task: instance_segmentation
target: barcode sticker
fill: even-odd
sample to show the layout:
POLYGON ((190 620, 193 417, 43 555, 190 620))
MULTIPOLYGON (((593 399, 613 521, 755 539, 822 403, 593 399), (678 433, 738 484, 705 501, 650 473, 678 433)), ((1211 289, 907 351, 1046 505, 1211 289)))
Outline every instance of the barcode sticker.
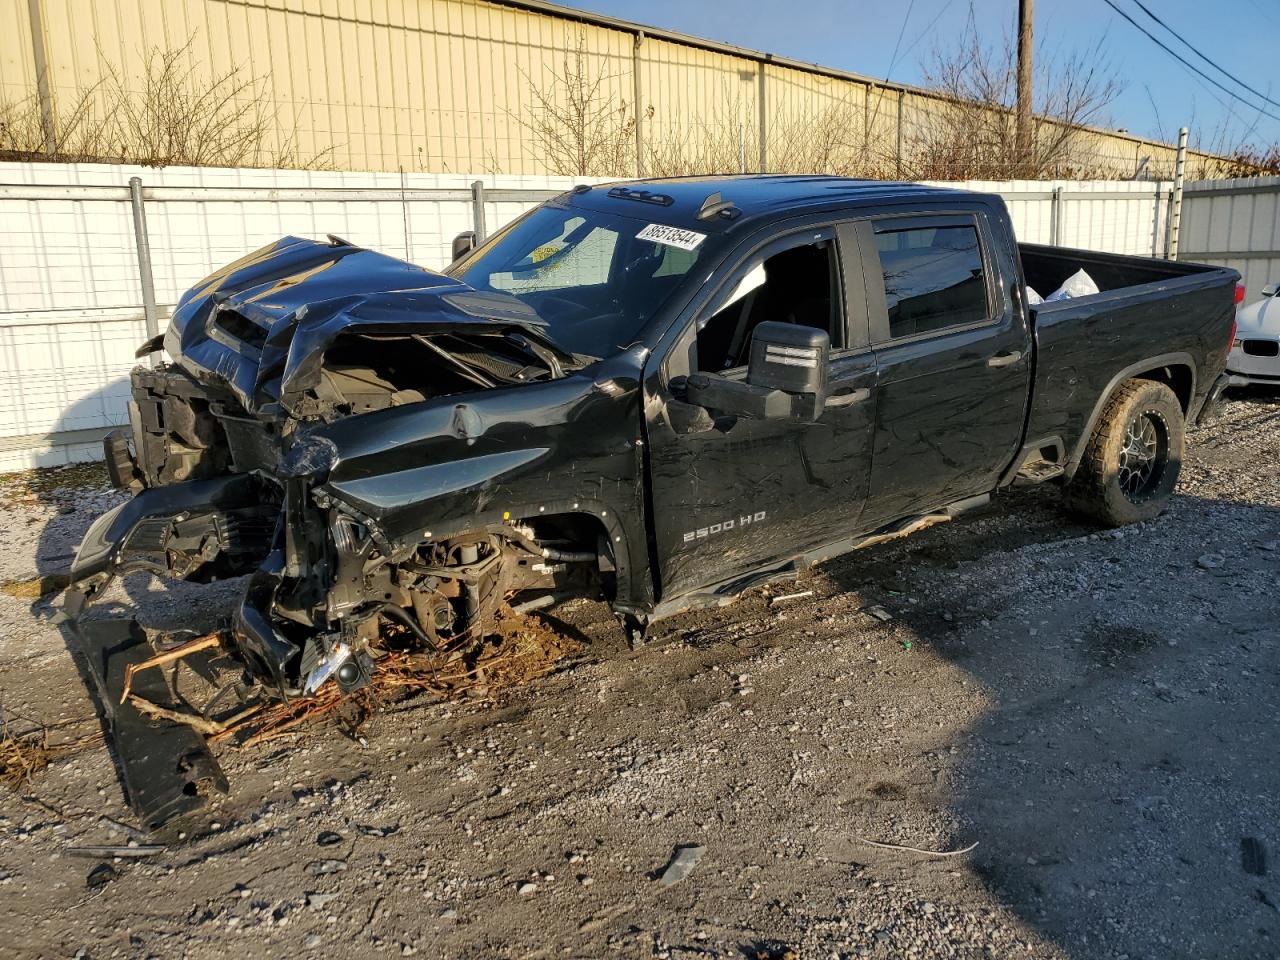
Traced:
POLYGON ((637 239, 644 240, 688 250, 694 250, 705 239, 706 235, 698 232, 661 224, 650 224, 637 234, 637 239))

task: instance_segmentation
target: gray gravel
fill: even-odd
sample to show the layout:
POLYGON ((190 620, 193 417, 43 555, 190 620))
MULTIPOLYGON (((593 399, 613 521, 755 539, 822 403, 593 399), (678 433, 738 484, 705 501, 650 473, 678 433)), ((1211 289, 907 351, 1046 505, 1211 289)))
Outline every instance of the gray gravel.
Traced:
MULTIPOLYGON (((164 854, 114 863, 116 875, 90 890, 84 881, 95 863, 67 855, 67 847, 129 841, 100 817, 130 821, 106 751, 94 745, 54 764, 23 794, 0 792, 0 939, 14 956, 303 956, 580 957, 858 957, 1246 958, 1280 956, 1280 766, 1275 761, 1280 722, 1280 401, 1256 394, 1231 403, 1222 422, 1193 431, 1178 498, 1166 516, 1125 530, 1100 532, 1063 516, 1054 490, 1012 490, 989 512, 825 565, 800 581, 753 592, 731 608, 667 620, 650 647, 633 653, 601 605, 577 602, 554 613, 589 646, 572 668, 510 693, 496 706, 395 704, 371 722, 365 748, 326 725, 258 750, 222 753, 233 792, 205 814, 163 834, 164 854), (679 883, 659 879, 683 847, 704 850, 679 883), (934 857, 866 844, 867 840, 948 853, 978 843, 962 856, 934 857), (770 597, 808 590, 813 595, 770 604, 770 597)), ((97 725, 46 605, 1 595, 0 688, 5 709, 84 733, 97 725)), ((2 505, 0 572, 21 579, 64 552, 115 493, 77 490, 2 505)), ((106 603, 134 604, 147 627, 197 629, 226 613, 237 584, 203 588, 129 577, 106 603)))

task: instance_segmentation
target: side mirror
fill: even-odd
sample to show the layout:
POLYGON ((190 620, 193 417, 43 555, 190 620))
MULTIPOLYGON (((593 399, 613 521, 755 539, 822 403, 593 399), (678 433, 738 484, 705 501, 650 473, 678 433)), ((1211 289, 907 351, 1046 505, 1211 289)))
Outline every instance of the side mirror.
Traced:
POLYGON ((830 341, 828 332, 811 327, 775 322, 763 322, 754 329, 750 348, 747 383, 753 386, 771 388, 816 399, 816 410, 820 411, 825 402, 830 341))
POLYGON ((818 420, 826 405, 827 373, 830 342, 828 333, 813 328, 775 322, 765 322, 756 327, 752 337, 749 362, 745 380, 712 373, 695 373, 687 378, 685 391, 688 402, 720 414, 763 420, 777 419, 818 420))
POLYGON ((1261 296, 1264 298, 1269 298, 1275 296, 1277 292, 1277 288, 1279 285, 1275 283, 1270 283, 1261 289, 1261 296))
POLYGON ((455 236, 452 242, 452 260, 456 261, 470 252, 478 246, 478 237, 475 231, 465 231, 455 236))

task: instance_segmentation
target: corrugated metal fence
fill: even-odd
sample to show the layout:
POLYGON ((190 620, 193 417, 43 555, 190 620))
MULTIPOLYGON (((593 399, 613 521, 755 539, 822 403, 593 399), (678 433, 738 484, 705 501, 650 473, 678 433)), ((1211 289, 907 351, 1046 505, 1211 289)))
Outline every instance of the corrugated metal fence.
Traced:
POLYGON ((1264 286, 1274 281, 1280 282, 1280 177, 1220 181, 1207 181, 1189 185, 1185 191, 1180 234, 1179 259, 1211 263, 1232 267, 1242 274, 1249 303, 1258 298, 1264 286))
MULTIPOLYGON (((452 237, 482 221, 491 231, 535 204, 572 186, 579 178, 489 176, 438 175, 167 168, 163 170, 104 165, 0 164, 0 370, 0 471, 100 457, 98 441, 109 427, 122 423, 134 351, 147 334, 129 182, 138 176, 149 238, 160 327, 181 292, 214 269, 286 234, 321 237, 331 233, 434 269, 447 264, 452 237)), ((1168 183, 1016 181, 964 184, 1004 195, 1020 239, 1150 256, 1164 252, 1168 183)))

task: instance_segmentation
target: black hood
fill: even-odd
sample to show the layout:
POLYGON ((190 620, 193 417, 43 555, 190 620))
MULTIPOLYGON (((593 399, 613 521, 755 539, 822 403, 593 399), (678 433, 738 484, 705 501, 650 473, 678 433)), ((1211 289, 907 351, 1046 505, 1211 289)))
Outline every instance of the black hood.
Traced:
POLYGON ((428 334, 437 332, 493 334, 513 329, 555 350, 540 331, 544 325, 530 308, 512 296, 478 292, 464 283, 395 258, 333 240, 329 244, 287 236, 219 270, 182 295, 163 343, 166 351, 194 379, 213 388, 229 390, 248 412, 298 414, 301 401, 318 382, 325 351, 342 335, 354 329, 371 335, 428 334))

